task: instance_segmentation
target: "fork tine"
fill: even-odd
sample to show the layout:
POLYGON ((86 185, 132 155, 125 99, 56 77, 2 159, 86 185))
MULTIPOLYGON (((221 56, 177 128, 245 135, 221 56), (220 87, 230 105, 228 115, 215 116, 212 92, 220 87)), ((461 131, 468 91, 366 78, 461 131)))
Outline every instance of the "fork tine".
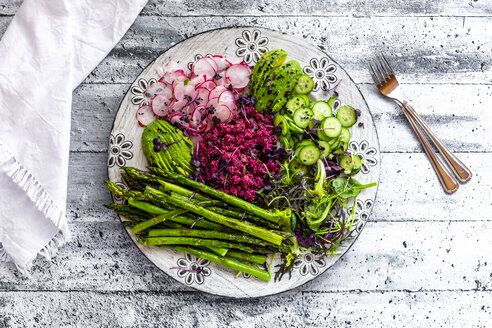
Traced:
POLYGON ((383 78, 382 81, 383 83, 387 81, 390 77, 388 73, 382 65, 381 59, 377 56, 376 55, 375 61, 374 59, 375 65, 379 73, 382 77, 383 78))
POLYGON ((381 85, 381 81, 379 77, 375 71, 371 62, 368 63, 369 67, 370 73, 372 77, 372 78, 376 85, 381 85))
POLYGON ((382 59, 381 61, 383 65, 386 69, 390 76, 394 76, 394 73, 389 63, 384 55, 384 54, 381 53, 380 55, 382 59))

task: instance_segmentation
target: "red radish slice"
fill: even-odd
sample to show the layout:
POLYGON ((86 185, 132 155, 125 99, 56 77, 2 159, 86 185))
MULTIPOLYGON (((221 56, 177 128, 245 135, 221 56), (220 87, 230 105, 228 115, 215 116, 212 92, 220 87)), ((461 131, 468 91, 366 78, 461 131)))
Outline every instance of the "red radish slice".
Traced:
POLYGON ((224 86, 218 86, 211 90, 209 97, 209 99, 216 98, 220 96, 223 92, 229 90, 224 86))
POLYGON ((219 86, 225 86, 227 87, 230 82, 226 81, 225 74, 225 72, 224 72, 220 75, 221 77, 219 79, 215 80, 216 85, 219 86))
POLYGON ((231 91, 227 90, 223 92, 222 92, 219 97, 219 104, 229 106, 227 107, 232 108, 235 104, 235 100, 234 95, 231 91))
POLYGON ((198 95, 194 101, 197 106, 201 105, 205 105, 208 101, 210 93, 211 92, 207 89, 203 87, 197 87, 198 95))
POLYGON ((233 115, 233 113, 227 106, 223 105, 219 105, 216 109, 215 113, 213 113, 213 117, 214 117, 222 122, 228 122, 232 119, 233 115))
POLYGON ((248 66, 240 64, 235 64, 228 68, 225 75, 226 75, 226 79, 230 80, 234 88, 243 88, 247 86, 249 82, 251 71, 251 70, 248 66))
POLYGON ((206 75, 207 79, 212 79, 217 74, 218 70, 218 66, 214 59, 207 57, 203 57, 195 62, 193 65, 192 69, 193 73, 197 75, 198 76, 202 75, 206 75))
POLYGON ((189 104, 189 103, 190 102, 185 99, 181 99, 183 100, 175 101, 171 108, 171 113, 187 114, 185 112, 185 110, 189 104))
POLYGON ((140 126, 144 127, 156 120, 156 117, 152 111, 152 107, 148 105, 144 105, 139 108, 136 113, 136 117, 140 126))
POLYGON ((185 82, 181 83, 176 83, 174 86, 174 97, 179 101, 184 99, 188 101, 189 102, 191 102, 197 97, 198 93, 195 86, 189 80, 185 80, 185 82))
POLYGON ((171 84, 166 83, 162 82, 156 82, 151 85, 146 91, 150 93, 155 95, 154 96, 159 94, 164 96, 170 100, 173 96, 173 92, 171 84))
POLYGON ((164 117, 168 115, 170 113, 170 109, 171 101, 170 99, 161 94, 157 94, 152 100, 151 104, 152 110, 154 114, 160 117, 164 117))
POLYGON ((210 91, 216 87, 217 85, 214 81, 210 80, 208 80, 198 86, 201 87, 208 89, 210 91))
POLYGON ((197 86, 202 84, 203 83, 207 81, 206 75, 201 75, 199 76, 192 76, 190 79, 190 80, 193 85, 197 85, 197 86))
POLYGON ((219 73, 226 70, 228 68, 232 65, 229 61, 222 56, 218 55, 211 56, 217 64, 218 68, 217 70, 219 73))
POLYGON ((182 127, 187 127, 188 125, 188 123, 183 120, 183 116, 175 115, 170 119, 170 123, 173 125, 177 124, 178 125, 182 127))
POLYGON ((187 77, 187 75, 184 70, 176 70, 174 71, 166 72, 160 79, 159 81, 171 84, 179 77, 187 77))

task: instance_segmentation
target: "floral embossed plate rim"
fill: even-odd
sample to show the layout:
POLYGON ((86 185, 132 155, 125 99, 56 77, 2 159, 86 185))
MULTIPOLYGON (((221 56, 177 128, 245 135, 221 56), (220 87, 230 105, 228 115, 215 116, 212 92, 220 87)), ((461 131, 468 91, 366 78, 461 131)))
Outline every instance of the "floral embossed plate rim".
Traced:
MULTIPOLYGON (((379 182, 380 170, 380 154, 378 137, 371 113, 362 95, 350 77, 333 59, 316 47, 297 37, 258 27, 235 27, 211 30, 191 37, 171 47, 147 66, 132 84, 122 101, 112 128, 108 150, 108 174, 110 180, 124 186, 119 167, 127 165, 144 169, 147 164, 141 145, 141 135, 143 128, 139 126, 135 118, 136 109, 144 102, 143 92, 148 85, 160 77, 158 68, 169 62, 175 62, 183 68, 188 67, 195 60, 203 56, 222 55, 234 62, 244 61, 252 66, 265 51, 281 48, 287 51, 289 59, 299 60, 304 72, 312 77, 315 83, 313 94, 317 99, 324 99, 328 94, 325 90, 339 84, 337 90, 341 100, 334 103, 335 110, 345 103, 349 104, 362 111, 359 120, 364 126, 354 125, 351 129, 352 138, 349 147, 352 152, 360 156, 363 161, 361 172, 355 177, 362 183, 379 182)), ((140 245, 133 234, 127 229, 129 235, 145 256, 160 269, 181 283, 208 293, 236 298, 265 296, 275 294, 295 288, 319 276, 333 265, 353 244, 362 231, 372 210, 377 191, 377 187, 362 191, 354 205, 353 199, 347 211, 351 211, 354 206, 357 218, 350 236, 339 248, 340 254, 323 257, 308 252, 295 261, 291 279, 285 277, 279 281, 265 282, 245 274, 235 277, 237 272, 189 255, 153 246, 149 247, 140 245)), ((274 266, 279 263, 278 255, 274 260, 274 266)), ((122 201, 115 198, 115 202, 122 201)))

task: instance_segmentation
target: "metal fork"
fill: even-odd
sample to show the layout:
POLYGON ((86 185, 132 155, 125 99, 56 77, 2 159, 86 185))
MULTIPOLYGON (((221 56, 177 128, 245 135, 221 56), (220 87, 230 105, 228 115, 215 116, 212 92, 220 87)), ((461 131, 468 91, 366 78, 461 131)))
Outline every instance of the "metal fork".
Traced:
POLYGON ((381 93, 397 102, 407 118, 421 143, 444 189, 448 193, 454 193, 458 188, 458 183, 447 168, 436 154, 423 134, 421 130, 422 128, 431 140, 438 149, 453 172, 462 183, 469 181, 472 175, 470 170, 455 156, 446 147, 432 132, 428 126, 412 107, 405 101, 397 80, 392 69, 384 55, 381 55, 368 65, 373 79, 381 93))

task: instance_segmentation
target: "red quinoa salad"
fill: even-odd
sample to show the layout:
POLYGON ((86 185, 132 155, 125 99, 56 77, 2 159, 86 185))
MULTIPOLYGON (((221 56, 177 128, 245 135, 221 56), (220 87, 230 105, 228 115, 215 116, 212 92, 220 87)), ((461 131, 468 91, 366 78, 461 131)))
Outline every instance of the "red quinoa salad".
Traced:
POLYGON ((274 133, 273 119, 271 115, 258 113, 253 106, 244 106, 244 113, 235 115, 233 119, 227 123, 216 124, 210 131, 202 135, 204 140, 197 142, 196 148, 198 161, 195 161, 196 175, 199 180, 229 194, 240 197, 252 202, 256 197, 256 191, 270 183, 270 178, 279 172, 280 166, 276 158, 271 155, 277 148, 277 138, 274 133))

